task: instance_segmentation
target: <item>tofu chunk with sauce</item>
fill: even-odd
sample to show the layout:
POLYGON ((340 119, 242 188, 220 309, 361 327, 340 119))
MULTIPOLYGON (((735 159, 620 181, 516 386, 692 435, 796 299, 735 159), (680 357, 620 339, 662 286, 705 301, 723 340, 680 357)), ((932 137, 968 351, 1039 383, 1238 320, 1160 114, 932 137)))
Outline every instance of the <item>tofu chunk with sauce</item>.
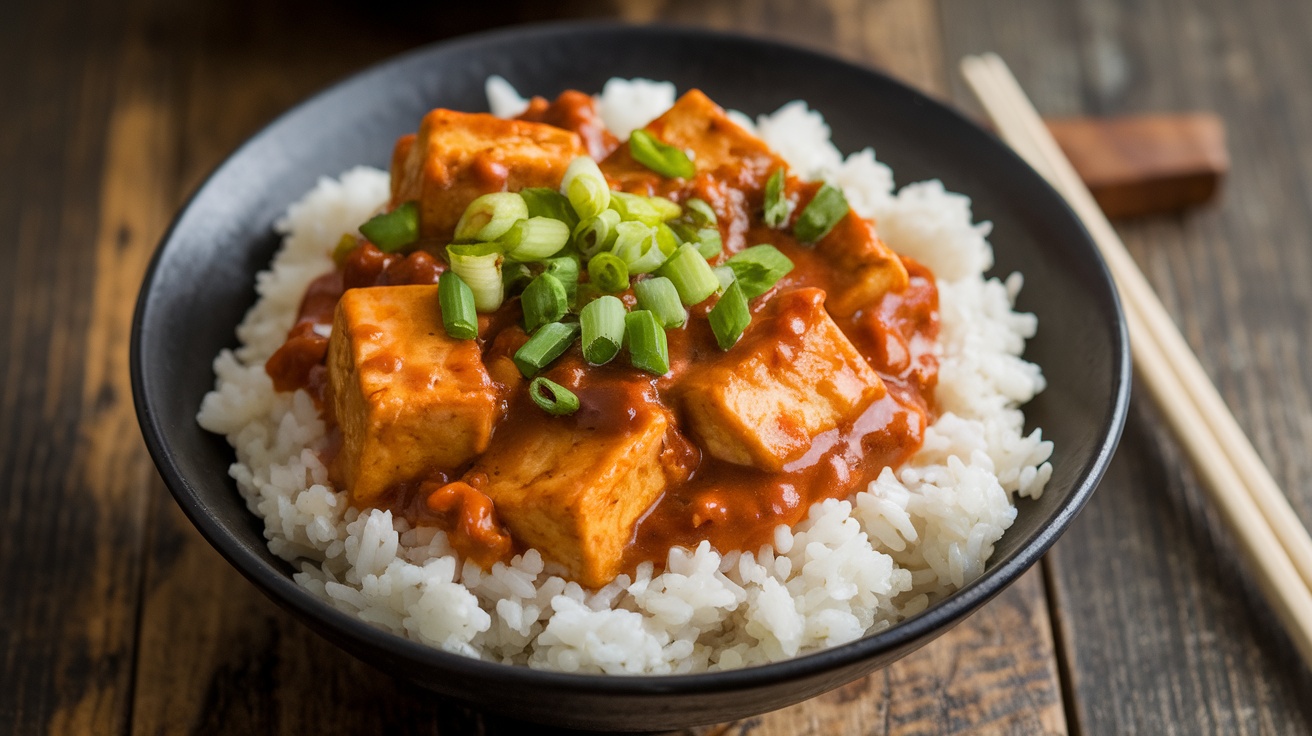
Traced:
POLYGON ((717 360, 690 372, 683 385, 682 404, 691 432, 709 454, 722 460, 776 472, 806 453, 816 436, 853 420, 867 405, 887 393, 883 382, 829 316, 824 307, 824 291, 808 287, 780 294, 758 315, 738 343, 717 360))
POLYGON ((481 359, 477 341, 451 339, 442 327, 437 285, 408 285, 347 289, 337 306, 329 345, 328 364, 331 403, 343 436, 334 471, 358 504, 367 505, 392 485, 416 479, 436 469, 452 471, 486 449, 500 414, 498 396, 481 359))
POLYGON ((558 187, 571 160, 588 153, 578 135, 571 131, 542 123, 503 119, 484 113, 466 113, 438 108, 425 115, 417 135, 402 136, 393 152, 391 189, 393 205, 413 200, 419 201, 421 237, 450 240, 461 214, 470 202, 484 193, 518 190, 531 187, 558 187))
POLYGON ((621 570, 625 548, 631 540, 636 522, 665 490, 668 475, 661 458, 671 423, 664 410, 639 404, 619 427, 591 428, 583 421, 544 418, 539 422, 522 422, 498 428, 495 441, 465 477, 493 501, 500 519, 518 542, 533 547, 570 570, 570 577, 586 587, 600 587, 611 581, 621 570))

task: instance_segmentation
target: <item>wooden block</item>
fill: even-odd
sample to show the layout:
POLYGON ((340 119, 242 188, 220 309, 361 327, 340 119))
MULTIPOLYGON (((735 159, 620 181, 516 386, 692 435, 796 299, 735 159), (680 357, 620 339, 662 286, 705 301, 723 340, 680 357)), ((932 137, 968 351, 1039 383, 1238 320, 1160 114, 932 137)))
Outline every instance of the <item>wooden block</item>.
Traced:
POLYGON ((1172 212, 1203 203, 1213 198, 1229 165, 1223 123, 1217 115, 1204 113, 1186 113, 1100 118, 1071 118, 1046 120, 1048 127, 1108 217, 1128 217, 1172 212))

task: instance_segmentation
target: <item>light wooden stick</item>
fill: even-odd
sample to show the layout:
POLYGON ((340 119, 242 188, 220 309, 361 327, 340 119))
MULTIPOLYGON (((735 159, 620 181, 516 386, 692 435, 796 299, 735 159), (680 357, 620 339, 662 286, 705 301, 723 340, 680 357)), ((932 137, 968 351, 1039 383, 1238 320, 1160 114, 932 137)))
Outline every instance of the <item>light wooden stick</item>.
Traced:
POLYGON ((962 60, 962 71, 1004 139, 1067 199, 1103 253, 1123 298, 1133 346, 1134 363, 1146 388, 1157 402, 1257 574, 1257 580, 1307 662, 1312 663, 1312 539, 1307 532, 1141 272, 1004 63, 994 53, 962 60))

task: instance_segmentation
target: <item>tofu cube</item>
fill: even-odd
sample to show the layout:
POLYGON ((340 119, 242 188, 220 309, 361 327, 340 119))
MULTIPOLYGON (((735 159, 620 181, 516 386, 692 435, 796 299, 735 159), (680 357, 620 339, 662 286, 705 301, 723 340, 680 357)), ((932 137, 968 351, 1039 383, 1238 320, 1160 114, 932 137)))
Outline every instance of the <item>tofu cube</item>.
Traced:
POLYGON ((449 241, 459 218, 469 203, 482 194, 501 191, 515 191, 530 187, 558 187, 571 160, 587 153, 578 135, 571 131, 541 123, 501 119, 486 113, 466 113, 437 108, 424 117, 417 135, 402 136, 398 141, 393 154, 391 187, 393 205, 413 200, 419 201, 421 237, 449 241))
POLYGON ((465 476, 468 481, 493 500, 499 517, 515 538, 569 569, 570 577, 586 587, 601 588, 621 572, 624 552, 631 539, 636 522, 662 494, 668 481, 661 457, 670 421, 663 410, 639 404, 630 419, 627 411, 618 426, 611 420, 603 430, 580 419, 543 417, 541 421, 508 423, 498 429, 494 443, 465 476))
POLYGON ((815 252, 833 266, 834 278, 828 290, 826 306, 831 313, 840 317, 846 317, 865 307, 873 305, 886 292, 903 290, 909 283, 909 276, 901 257, 887 246, 878 236, 872 222, 862 218, 854 212, 850 213, 815 245, 815 252))
POLYGON ((437 285, 409 285, 350 289, 344 293, 336 308, 328 355, 329 384, 332 407, 342 434, 342 445, 334 464, 335 477, 349 490, 355 503, 367 505, 394 484, 411 481, 435 470, 455 470, 487 448, 500 411, 497 393, 484 367, 476 341, 451 339, 442 328, 437 285))
POLYGON ((824 307, 825 292, 810 288, 782 293, 770 302, 755 318, 739 342, 716 361, 689 373, 682 386, 682 404, 690 431, 710 455, 729 462, 777 472, 806 453, 815 437, 853 420, 867 405, 887 393, 883 382, 829 316, 824 307))

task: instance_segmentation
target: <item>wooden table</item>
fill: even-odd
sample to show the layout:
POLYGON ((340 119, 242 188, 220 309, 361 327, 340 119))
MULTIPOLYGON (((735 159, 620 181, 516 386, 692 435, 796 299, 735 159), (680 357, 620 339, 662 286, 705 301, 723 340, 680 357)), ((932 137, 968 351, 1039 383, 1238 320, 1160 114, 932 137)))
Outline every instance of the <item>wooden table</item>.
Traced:
MULTIPOLYGON (((369 63, 430 41, 499 24, 547 18, 551 2, 465 3, 499 7, 495 14, 422 2, 250 2, 139 0, 68 3, 11 0, 0 6, 0 238, 5 256, 0 272, 0 470, 5 496, 0 542, 0 723, 19 733, 514 733, 517 727, 417 692, 351 659, 278 609, 225 564, 179 513, 146 456, 132 409, 127 367, 128 325, 141 274, 171 215, 207 172, 240 141, 308 93, 369 63)), ((823 49, 882 68, 942 98, 975 109, 954 67, 964 53, 995 49, 1006 58, 1045 115, 1211 109, 1228 121, 1234 166, 1222 205, 1182 215, 1122 223, 1120 231, 1307 525, 1312 521, 1312 357, 1305 339, 1312 310, 1312 44, 1312 3, 1274 1, 826 0, 575 0, 559 4, 559 17, 611 16, 635 21, 666 20, 753 32, 823 49)), ((1042 564, 959 628, 894 666, 820 698, 760 717, 695 733, 1297 733, 1312 729, 1312 672, 1298 660, 1151 406, 1137 402, 1112 469, 1088 508, 1042 564)))

